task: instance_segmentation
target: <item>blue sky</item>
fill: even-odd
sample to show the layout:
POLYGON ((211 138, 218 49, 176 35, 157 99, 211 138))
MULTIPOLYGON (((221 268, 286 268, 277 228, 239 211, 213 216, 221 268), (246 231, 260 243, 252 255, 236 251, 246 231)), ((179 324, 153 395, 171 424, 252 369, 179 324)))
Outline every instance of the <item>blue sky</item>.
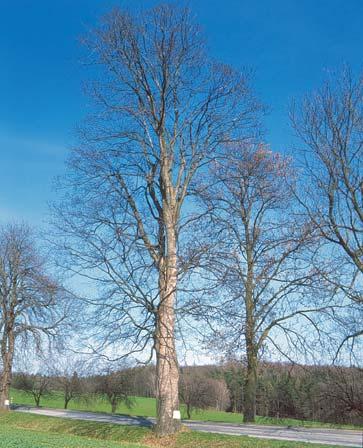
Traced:
MULTIPOLYGON (((31 1, 2 0, 0 20, 2 35, 0 42, 1 69, 0 74, 0 221, 24 219, 36 225, 42 223, 47 212, 47 202, 55 198, 52 189, 52 179, 63 171, 63 163, 68 148, 74 141, 73 128, 84 117, 89 103, 82 93, 82 80, 86 75, 79 62, 83 52, 77 39, 96 23, 99 17, 114 5, 133 7, 148 7, 158 2, 147 0, 126 0, 122 1, 100 0, 35 0, 31 1)), ((266 120, 267 140, 275 150, 286 150, 291 143, 292 134, 287 125, 287 107, 290 100, 319 85, 327 69, 334 69, 343 63, 349 63, 357 72, 362 66, 363 33, 361 29, 363 14, 363 2, 359 0, 208 0, 190 0, 189 4, 207 34, 211 55, 238 67, 247 66, 255 70, 255 87, 261 99, 269 106, 271 111, 266 120)))

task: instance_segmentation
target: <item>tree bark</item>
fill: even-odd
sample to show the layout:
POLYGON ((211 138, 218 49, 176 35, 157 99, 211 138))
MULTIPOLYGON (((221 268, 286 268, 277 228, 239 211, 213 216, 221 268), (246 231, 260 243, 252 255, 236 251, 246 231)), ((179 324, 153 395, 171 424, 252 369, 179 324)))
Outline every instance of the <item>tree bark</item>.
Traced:
POLYGON ((11 368, 9 367, 9 363, 6 359, 3 370, 1 377, 0 396, 0 410, 8 410, 8 406, 4 403, 9 399, 9 395, 11 380, 11 368))
POLYGON ((245 382, 244 395, 244 410, 243 421, 246 423, 255 421, 256 411, 256 399, 257 377, 257 357, 253 348, 250 353, 247 354, 247 373, 245 382))
POLYGON ((33 395, 36 407, 39 408, 40 406, 41 394, 37 392, 33 392, 33 395))
POLYGON ((187 416, 190 421, 191 417, 191 411, 190 406, 188 403, 186 407, 187 415, 187 416))
POLYGON ((4 411, 9 409, 8 405, 4 404, 9 399, 9 395, 11 382, 12 372, 12 366, 13 360, 15 339, 14 334, 12 329, 4 330, 4 335, 1 346, 1 353, 3 365, 3 371, 0 378, 1 379, 0 386, 0 410, 4 411))
MULTIPOLYGON (((254 282, 253 273, 252 250, 249 239, 247 241, 247 252, 248 268, 246 284, 246 295, 245 299, 246 313, 246 331, 245 335, 247 360, 247 373, 245 381, 244 394, 244 410, 243 421, 246 423, 255 421, 256 411, 256 397, 257 375, 257 348, 255 330, 254 303, 253 294, 254 282)), ((247 226, 247 235, 249 235, 249 230, 247 226)))
POLYGON ((181 419, 175 418, 174 411, 179 411, 179 395, 178 391, 179 377, 179 370, 178 366, 174 335, 175 329, 175 308, 177 277, 177 266, 176 243, 175 227, 170 222, 169 218, 166 226, 167 248, 167 257, 161 259, 159 269, 159 284, 160 304, 158 309, 156 330, 155 335, 155 347, 157 360, 156 371, 157 369, 156 382, 157 414, 158 419, 156 427, 156 433, 161 436, 175 433, 181 427, 181 419))

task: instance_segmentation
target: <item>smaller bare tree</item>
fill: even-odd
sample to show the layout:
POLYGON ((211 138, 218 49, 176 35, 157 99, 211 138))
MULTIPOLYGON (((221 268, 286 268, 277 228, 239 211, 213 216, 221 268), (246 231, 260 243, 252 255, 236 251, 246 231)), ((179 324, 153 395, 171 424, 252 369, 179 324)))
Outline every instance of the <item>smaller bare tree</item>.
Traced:
POLYGON ((311 269, 307 248, 314 243, 309 223, 297 220, 293 196, 289 187, 295 176, 289 159, 271 151, 264 145, 243 145, 235 147, 227 147, 224 158, 215 163, 211 173, 214 180, 213 185, 200 191, 209 214, 209 236, 212 248, 207 274, 211 300, 202 313, 215 330, 213 343, 228 353, 246 355, 246 373, 244 385, 244 421, 249 422, 255 420, 258 361, 266 345, 289 357, 289 350, 297 348, 306 349, 301 319, 318 331, 322 331, 317 324, 317 311, 328 313, 333 307, 315 287, 319 278, 318 273, 311 269))
POLYGON ((213 386, 210 379, 200 374, 186 369, 182 369, 180 377, 179 392, 182 403, 184 403, 188 419, 190 419, 193 411, 195 411, 212 407, 214 403, 213 396, 213 386))
POLYGON ((127 371, 112 371, 108 370, 106 374, 95 377, 95 387, 94 392, 102 396, 107 399, 111 406, 111 412, 116 413, 117 408, 121 403, 125 403, 125 405, 130 409, 133 405, 133 400, 130 394, 130 379, 127 371))
POLYGON ((77 371, 74 371, 72 375, 70 376, 66 374, 66 375, 61 376, 58 380, 62 388, 64 395, 64 409, 67 409, 68 405, 70 401, 76 398, 80 395, 82 391, 81 382, 78 375, 77 371))
POLYGON ((70 401, 76 399, 80 399, 84 389, 82 381, 80 377, 87 369, 87 360, 74 356, 70 358, 69 353, 60 352, 56 352, 49 354, 45 361, 47 364, 52 377, 53 378, 54 388, 58 391, 63 393, 64 401, 64 409, 67 409, 70 401))
POLYGON ((131 376, 133 385, 133 395, 137 396, 148 397, 155 397, 156 393, 155 388, 155 365, 143 365, 145 366, 140 366, 130 369, 129 374, 131 376))
POLYGON ((70 401, 80 397, 82 390, 82 384, 80 379, 77 370, 70 371, 68 367, 62 371, 60 371, 56 378, 56 385, 57 389, 61 390, 63 394, 64 400, 64 409, 67 409, 70 401))
POLYGON ((12 370, 16 344, 23 345, 33 340, 39 348, 43 336, 54 337, 61 322, 65 320, 65 308, 61 306, 66 295, 60 284, 48 274, 45 260, 40 254, 31 231, 29 227, 23 224, 14 224, 1 227, 0 232, 0 337, 2 372, 0 376, 0 409, 6 409, 9 398, 9 390, 11 382, 12 370))
POLYGON ((39 373, 37 374, 32 374, 20 373, 15 376, 13 383, 13 387, 17 389, 25 392, 33 397, 36 407, 40 407, 41 398, 47 395, 51 394, 51 377, 39 373))

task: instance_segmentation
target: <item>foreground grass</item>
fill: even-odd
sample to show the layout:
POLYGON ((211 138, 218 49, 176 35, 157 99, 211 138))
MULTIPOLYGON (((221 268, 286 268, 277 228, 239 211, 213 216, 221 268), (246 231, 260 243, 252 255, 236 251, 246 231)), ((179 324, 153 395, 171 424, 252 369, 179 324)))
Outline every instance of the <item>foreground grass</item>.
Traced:
MULTIPOLYGON (((351 429, 361 429, 363 426, 343 425, 285 418, 277 419, 279 418, 263 417, 257 416, 256 421, 257 424, 292 426, 334 428, 351 429)), ((156 407, 154 398, 136 397, 134 405, 131 409, 122 404, 119 407, 117 411, 120 414, 148 417, 156 417, 156 407)), ((238 424, 242 423, 242 418, 241 414, 235 413, 229 413, 210 409, 210 410, 197 411, 192 413, 192 419, 195 420, 238 424)), ((68 409, 110 413, 110 406, 104 399, 74 400, 69 403, 68 409)), ((58 393, 52 393, 54 394, 43 397, 41 401, 41 406, 45 407, 63 409, 64 405, 62 394, 58 393)), ((11 392, 11 396, 14 403, 26 405, 34 405, 34 400, 28 393, 13 389, 11 392)), ((183 420, 187 418, 185 410, 182 405, 181 411, 183 420)))
POLYGON ((239 436, 227 436, 215 434, 200 433, 186 430, 175 437, 166 438, 161 441, 155 437, 151 429, 77 420, 71 420, 20 413, 10 412, 8 413, 0 414, 0 448, 39 448, 43 447, 52 448, 178 448, 313 448, 328 448, 328 446, 296 442, 257 439, 239 436))
POLYGON ((119 440, 118 436, 113 439, 113 433, 112 428, 106 428, 106 425, 95 425, 92 423, 85 425, 80 421, 75 422, 55 419, 39 416, 33 416, 29 414, 20 414, 12 413, 0 414, 0 448, 40 448, 42 447, 51 448, 146 448, 146 446, 138 443, 133 443, 133 433, 126 430, 123 437, 119 440))

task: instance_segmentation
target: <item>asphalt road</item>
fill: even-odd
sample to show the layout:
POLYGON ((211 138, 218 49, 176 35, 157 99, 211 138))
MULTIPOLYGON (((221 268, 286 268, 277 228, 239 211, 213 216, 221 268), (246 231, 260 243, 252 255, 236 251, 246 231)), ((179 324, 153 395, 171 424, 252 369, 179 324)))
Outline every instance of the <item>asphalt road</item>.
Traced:
MULTIPOLYGON (((361 431, 355 430, 330 429, 272 426, 245 424, 241 425, 195 421, 182 421, 186 426, 194 430, 206 432, 233 435, 241 435, 260 438, 316 443, 349 447, 363 447, 363 435, 361 431)), ((107 422, 124 425, 145 426, 152 426, 155 420, 151 418, 136 417, 128 416, 76 411, 26 407, 18 407, 15 411, 25 412, 56 417, 68 418, 101 422, 107 422)))

